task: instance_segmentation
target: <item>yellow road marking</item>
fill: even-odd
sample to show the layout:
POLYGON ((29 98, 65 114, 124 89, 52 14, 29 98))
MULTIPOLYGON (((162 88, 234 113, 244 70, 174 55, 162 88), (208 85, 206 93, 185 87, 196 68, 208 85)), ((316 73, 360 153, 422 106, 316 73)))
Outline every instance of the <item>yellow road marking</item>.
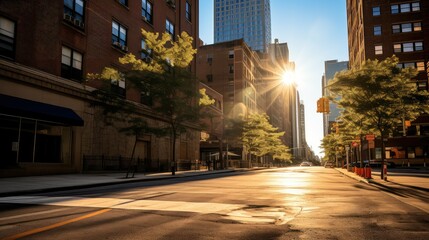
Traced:
POLYGON ((97 211, 86 215, 75 218, 60 222, 54 224, 39 228, 34 229, 21 233, 11 236, 5 238, 2 240, 13 240, 18 239, 24 237, 53 229, 71 223, 75 222, 92 217, 109 211, 113 209, 103 209, 98 211, 97 211))

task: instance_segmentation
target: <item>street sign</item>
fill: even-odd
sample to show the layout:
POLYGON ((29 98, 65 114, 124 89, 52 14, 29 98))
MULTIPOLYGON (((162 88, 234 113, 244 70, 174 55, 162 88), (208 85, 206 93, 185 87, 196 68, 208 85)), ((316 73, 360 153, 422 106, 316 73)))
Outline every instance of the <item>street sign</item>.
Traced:
POLYGON ((375 140, 375 135, 373 134, 368 134, 370 135, 366 135, 366 139, 367 141, 371 141, 375 140))

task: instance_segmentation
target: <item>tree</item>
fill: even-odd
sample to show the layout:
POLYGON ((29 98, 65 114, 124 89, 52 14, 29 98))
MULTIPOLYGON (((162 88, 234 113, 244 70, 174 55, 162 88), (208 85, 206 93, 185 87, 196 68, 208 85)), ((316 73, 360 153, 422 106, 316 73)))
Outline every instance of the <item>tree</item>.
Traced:
POLYGON ((266 155, 272 155, 276 159, 287 161, 290 161, 291 156, 287 147, 281 142, 280 137, 284 135, 284 132, 277 132, 278 129, 272 126, 269 122, 269 117, 265 114, 250 114, 244 122, 242 135, 241 139, 245 148, 249 154, 249 160, 251 163, 251 156, 252 154, 259 157, 266 155))
MULTIPOLYGON (((104 113, 112 118, 111 124, 125 120, 128 126, 119 129, 133 135, 137 138, 142 133, 150 133, 162 136, 170 136, 172 148, 172 174, 175 175, 176 155, 176 138, 198 119, 199 108, 197 82, 190 72, 188 68, 197 50, 192 47, 193 39, 185 31, 173 42, 169 34, 163 33, 160 37, 159 33, 153 33, 142 30, 143 39, 145 39, 146 47, 143 51, 141 59, 130 53, 118 59, 122 65, 127 66, 129 70, 120 72, 116 69, 106 67, 101 74, 89 74, 88 79, 100 79, 107 80, 110 87, 110 82, 124 80, 128 89, 139 92, 147 100, 146 105, 150 107, 152 111, 150 115, 160 120, 166 124, 159 126, 151 126, 142 114, 142 106, 118 96, 107 88, 95 92, 96 96, 104 103, 104 113)), ((132 158, 135 155, 133 147, 132 158)))
MULTIPOLYGON (((346 109, 349 114, 362 120, 362 128, 369 133, 376 133, 381 137, 382 147, 382 163, 384 166, 385 152, 385 148, 384 143, 388 136, 393 133, 395 127, 402 123, 405 118, 409 120, 414 120, 421 114, 427 111, 429 95, 426 91, 418 91, 416 84, 412 80, 417 74, 417 70, 413 68, 407 68, 401 69, 397 67, 398 62, 398 58, 394 56, 381 61, 375 60, 368 60, 359 68, 341 72, 335 75, 334 80, 329 84, 328 88, 335 96, 333 99, 341 109, 346 109)), ((383 170, 380 178, 384 179, 383 170)))

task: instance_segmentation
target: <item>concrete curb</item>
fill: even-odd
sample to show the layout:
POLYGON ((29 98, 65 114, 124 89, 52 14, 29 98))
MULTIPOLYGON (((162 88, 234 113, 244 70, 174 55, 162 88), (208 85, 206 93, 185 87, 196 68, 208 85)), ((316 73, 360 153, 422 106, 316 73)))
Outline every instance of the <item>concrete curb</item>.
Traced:
MULTIPOLYGON (((366 179, 364 178, 359 176, 352 172, 349 172, 346 170, 336 168, 334 169, 346 176, 356 180, 367 184, 379 186, 389 189, 393 188, 383 183, 373 179, 374 178, 366 179)), ((399 185, 405 187, 414 189, 422 191, 429 192, 429 188, 422 187, 404 184, 399 183, 387 180, 385 182, 387 183, 399 185)))
POLYGON ((350 178, 357 180, 357 181, 362 182, 368 184, 370 183, 370 179, 366 179, 359 176, 352 172, 349 172, 346 170, 343 171, 342 169, 334 168, 335 170, 344 175, 350 178))
POLYGON ((242 170, 230 169, 232 170, 211 171, 197 172, 185 173, 173 175, 166 175, 156 176, 144 178, 140 178, 136 179, 137 178, 124 179, 123 181, 107 182, 103 182, 87 184, 80 184, 69 186, 63 186, 49 187, 37 189, 27 190, 20 190, 0 193, 0 197, 4 197, 22 195, 26 195, 44 193, 58 191, 64 191, 78 189, 83 189, 95 187, 100 187, 105 186, 122 184, 140 182, 153 181, 169 179, 181 178, 185 178, 197 176, 219 174, 224 173, 244 171, 259 170, 257 169, 242 170))

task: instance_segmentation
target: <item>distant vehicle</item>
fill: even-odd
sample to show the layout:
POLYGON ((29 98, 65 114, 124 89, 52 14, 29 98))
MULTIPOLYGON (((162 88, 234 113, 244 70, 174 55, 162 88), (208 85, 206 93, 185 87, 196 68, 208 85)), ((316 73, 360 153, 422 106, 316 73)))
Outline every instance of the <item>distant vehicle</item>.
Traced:
POLYGON ((330 167, 331 168, 335 167, 335 163, 331 161, 327 161, 326 163, 325 161, 324 167, 326 168, 330 167))
POLYGON ((312 166, 312 163, 308 162, 302 162, 300 165, 301 167, 306 166, 312 166))

